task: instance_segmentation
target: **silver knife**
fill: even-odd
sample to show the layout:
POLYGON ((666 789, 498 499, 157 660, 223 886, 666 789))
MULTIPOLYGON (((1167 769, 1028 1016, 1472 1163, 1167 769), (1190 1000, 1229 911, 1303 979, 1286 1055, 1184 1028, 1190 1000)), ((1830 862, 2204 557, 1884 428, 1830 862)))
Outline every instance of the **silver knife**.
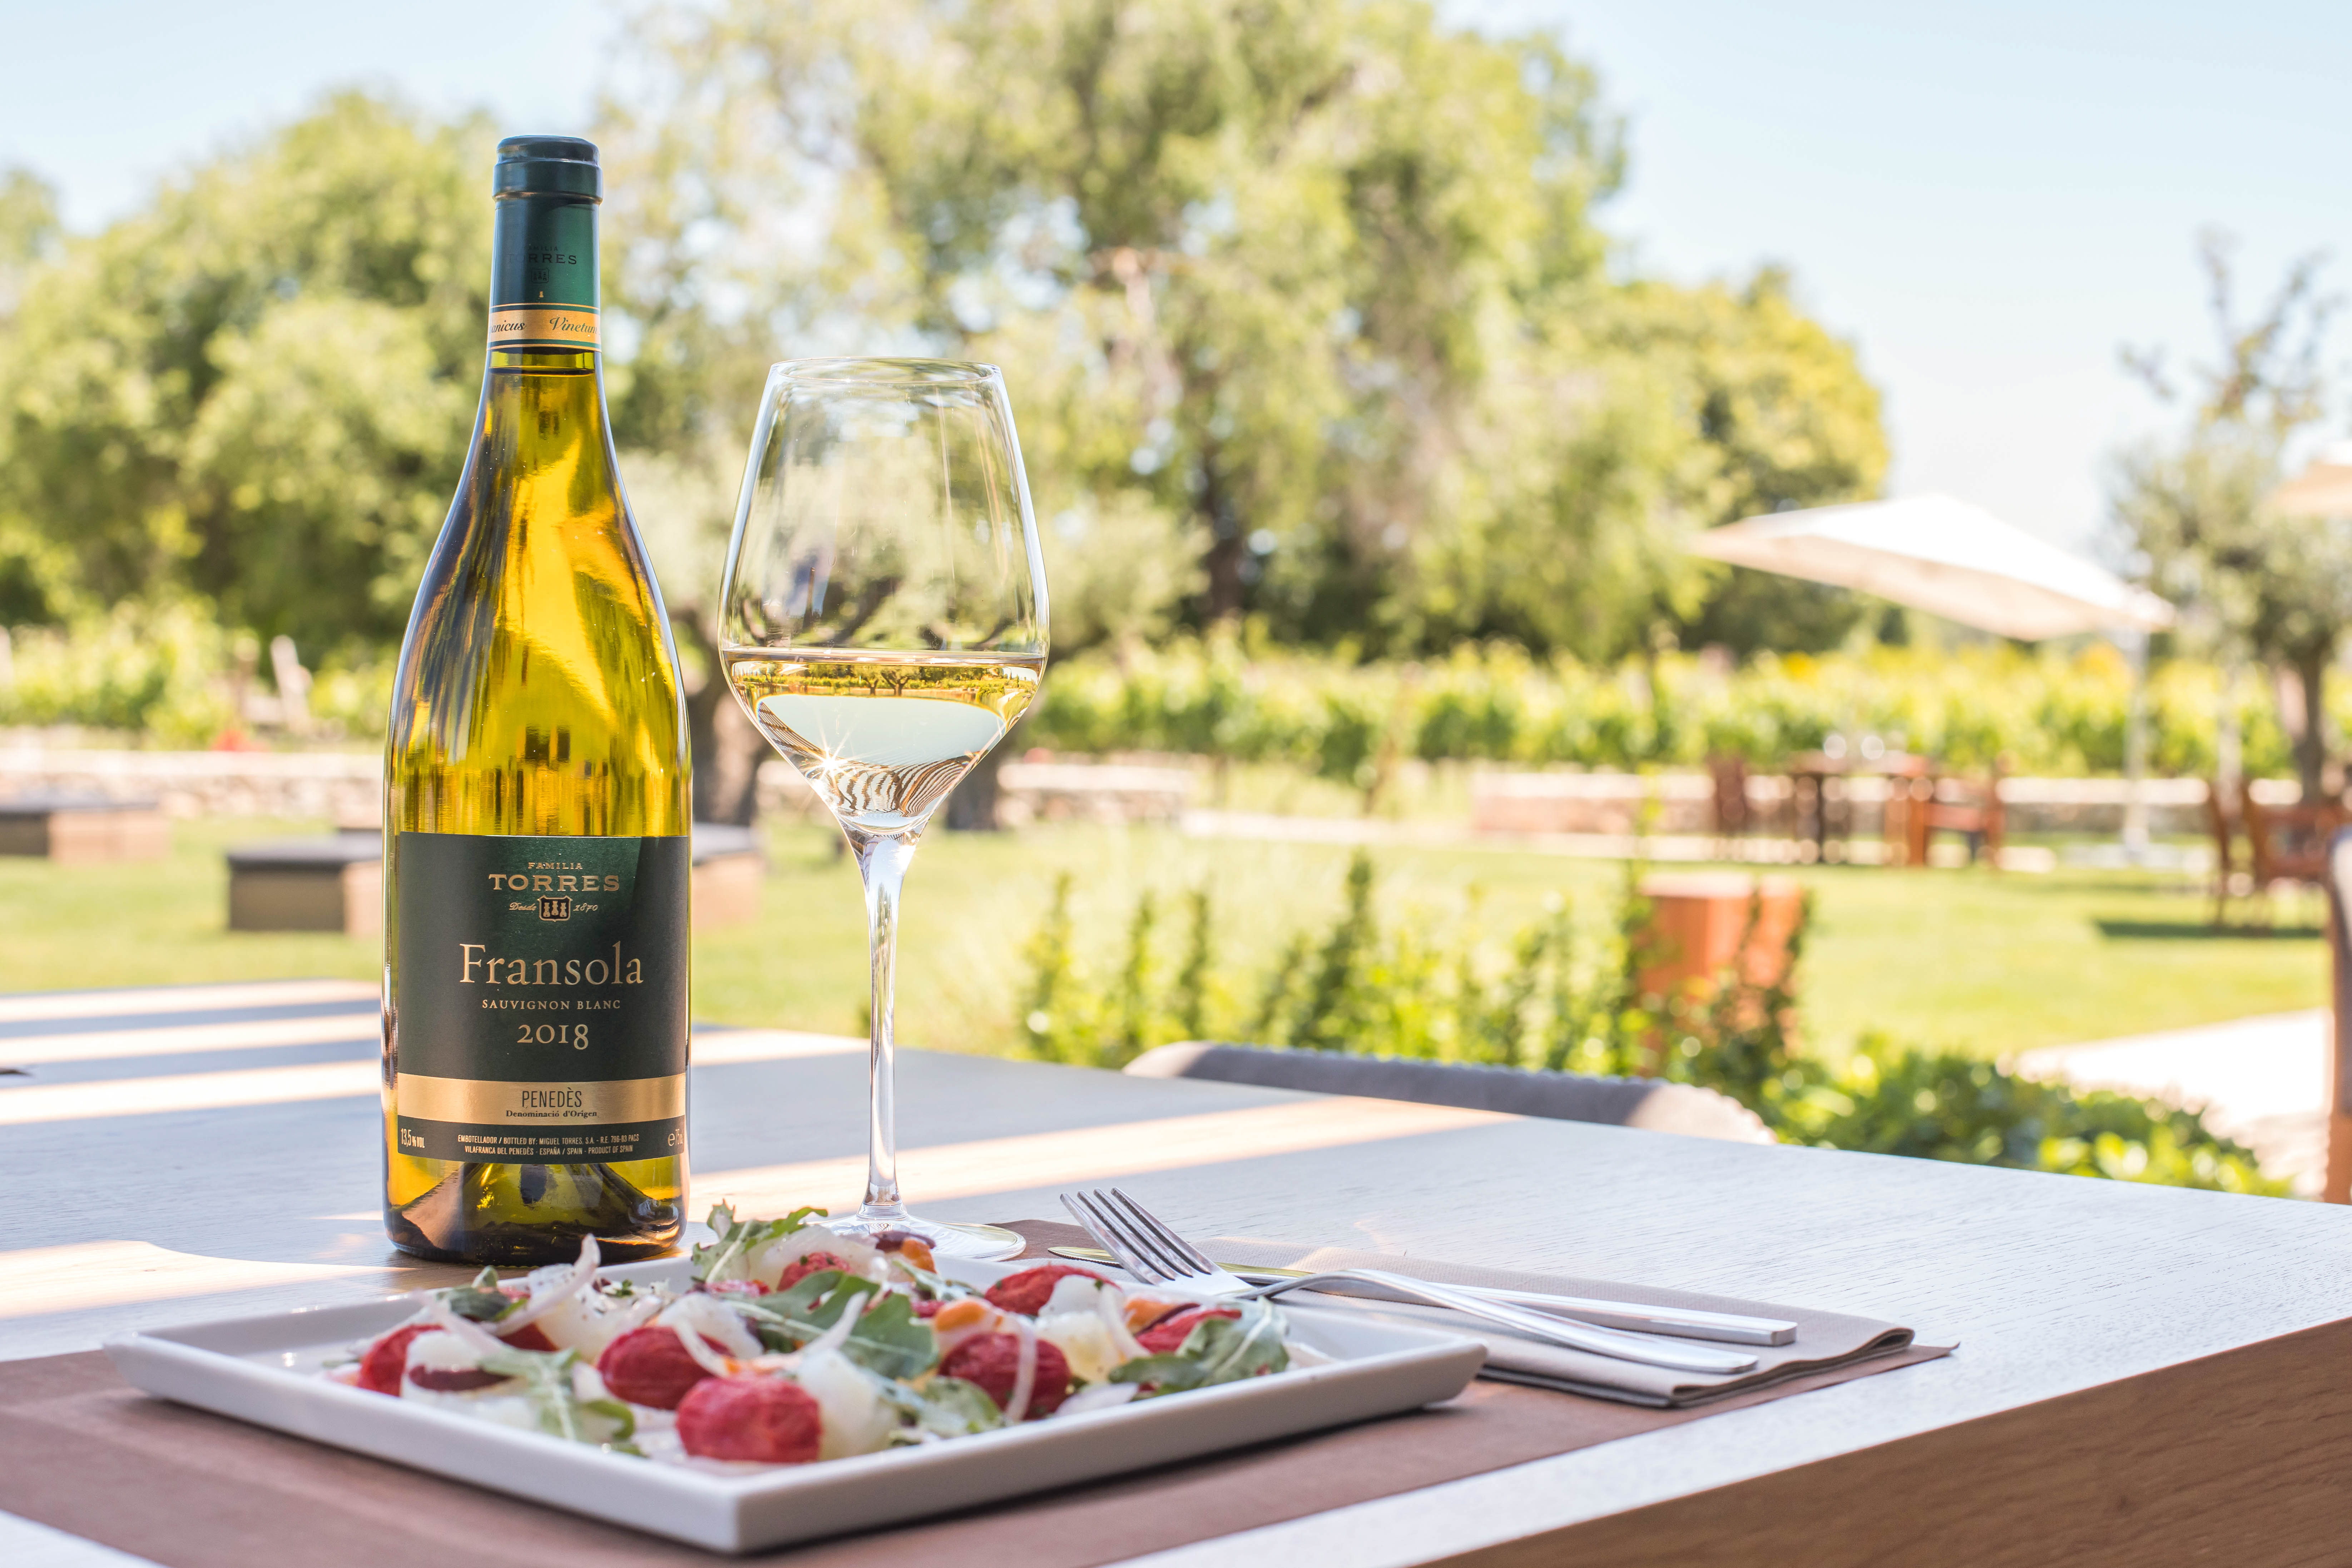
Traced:
MULTIPOLYGON (((1452 1286, 1456 1289, 1598 1326, 1689 1339, 1777 1347, 1793 1342, 1798 1325, 1788 1321, 1602 1300, 1577 1298, 1486 1287, 1452 1286)), ((1312 1271, 1227 1262, 1216 1266, 1255 1285, 1305 1276, 1312 1271)), ((1093 1248, 1055 1246, 1047 1249, 1054 1256, 1076 1261, 1118 1267, 1110 1253, 1093 1248)), ((1324 1287, 1325 1292, 1381 1299, 1377 1288, 1365 1285, 1354 1288, 1324 1287)))

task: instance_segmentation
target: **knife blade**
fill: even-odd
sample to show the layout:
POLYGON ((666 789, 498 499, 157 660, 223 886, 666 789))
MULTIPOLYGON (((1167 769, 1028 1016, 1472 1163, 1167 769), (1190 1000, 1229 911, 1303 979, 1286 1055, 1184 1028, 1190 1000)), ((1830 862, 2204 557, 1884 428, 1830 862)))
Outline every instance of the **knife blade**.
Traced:
MULTIPOLYGON (((1730 1343, 1778 1346, 1793 1343, 1798 1325, 1790 1321, 1594 1299, 1576 1298, 1495 1288, 1456 1286, 1452 1288, 1578 1321, 1637 1332, 1730 1343)), ((1223 1261, 1216 1266, 1254 1284, 1304 1277, 1312 1271, 1223 1261)), ((1097 1248, 1055 1246, 1046 1249, 1054 1256, 1075 1261, 1119 1267, 1109 1253, 1097 1248)), ((1381 1298, 1376 1288, 1365 1284, 1359 1288, 1320 1289, 1317 1292, 1381 1298)))

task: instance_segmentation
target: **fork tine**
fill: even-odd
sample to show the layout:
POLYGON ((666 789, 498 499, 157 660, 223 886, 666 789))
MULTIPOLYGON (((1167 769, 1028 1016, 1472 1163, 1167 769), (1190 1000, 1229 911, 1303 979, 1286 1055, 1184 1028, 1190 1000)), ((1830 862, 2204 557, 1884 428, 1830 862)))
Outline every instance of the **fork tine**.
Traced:
POLYGON ((1078 1193, 1065 1195, 1074 1211, 1086 1216, 1081 1222, 1129 1272, 1147 1284, 1165 1283, 1170 1270, 1154 1251, 1141 1243, 1132 1228, 1097 1194, 1078 1193))
POLYGON ((1115 1262, 1139 1279, 1146 1278, 1121 1239, 1099 1220, 1085 1199, 1084 1194, 1074 1192, 1059 1194, 1060 1202, 1077 1222, 1112 1258, 1115 1262))
POLYGON ((1191 1266, 1190 1272, 1203 1275, 1216 1273, 1217 1267, 1171 1227, 1120 1190, 1112 1188, 1110 1194, 1161 1246, 1174 1253, 1191 1266))
POLYGON ((1179 1250, 1168 1247, 1150 1226, 1137 1224, 1104 1192, 1098 1189, 1088 1195, 1092 1208, 1127 1242, 1129 1251, 1150 1265, 1155 1277, 1151 1283, 1168 1283, 1183 1279, 1196 1272, 1179 1250))

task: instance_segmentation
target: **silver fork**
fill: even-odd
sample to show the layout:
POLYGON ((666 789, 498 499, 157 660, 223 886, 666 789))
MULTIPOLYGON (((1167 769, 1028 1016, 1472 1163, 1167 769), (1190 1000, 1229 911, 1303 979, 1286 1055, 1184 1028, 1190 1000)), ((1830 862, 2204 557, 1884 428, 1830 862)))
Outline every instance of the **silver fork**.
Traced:
POLYGON ((1473 1295, 1460 1289, 1380 1269, 1360 1268, 1316 1272, 1256 1287, 1214 1264, 1174 1230, 1117 1188, 1106 1192, 1062 1194, 1061 1201, 1076 1220, 1130 1273, 1146 1283, 1176 1286, 1207 1294, 1237 1299, 1263 1299, 1327 1282, 1353 1281, 1371 1284, 1400 1297, 1457 1311, 1544 1342, 1644 1364, 1693 1373, 1732 1374, 1754 1370, 1756 1357, 1589 1326, 1473 1295))

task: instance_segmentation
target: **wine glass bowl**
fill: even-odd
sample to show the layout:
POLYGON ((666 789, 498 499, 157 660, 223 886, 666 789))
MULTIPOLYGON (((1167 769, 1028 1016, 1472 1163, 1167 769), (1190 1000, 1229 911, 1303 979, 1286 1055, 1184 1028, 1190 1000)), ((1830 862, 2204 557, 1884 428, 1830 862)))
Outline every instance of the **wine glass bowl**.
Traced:
POLYGON ((896 1177, 894 973, 899 886, 924 828, 954 786, 1007 733, 1036 699, 1046 652, 1048 601, 1035 525, 1003 376, 993 366, 923 359, 793 361, 772 367, 760 405, 721 589, 720 653, 728 684, 762 734, 803 774, 842 827, 866 883, 873 969, 869 1172, 866 1201, 856 1216, 827 1222, 850 1233, 908 1232, 942 1252, 1007 1257, 1022 1244, 1012 1232, 923 1221, 905 1210, 896 1177))

